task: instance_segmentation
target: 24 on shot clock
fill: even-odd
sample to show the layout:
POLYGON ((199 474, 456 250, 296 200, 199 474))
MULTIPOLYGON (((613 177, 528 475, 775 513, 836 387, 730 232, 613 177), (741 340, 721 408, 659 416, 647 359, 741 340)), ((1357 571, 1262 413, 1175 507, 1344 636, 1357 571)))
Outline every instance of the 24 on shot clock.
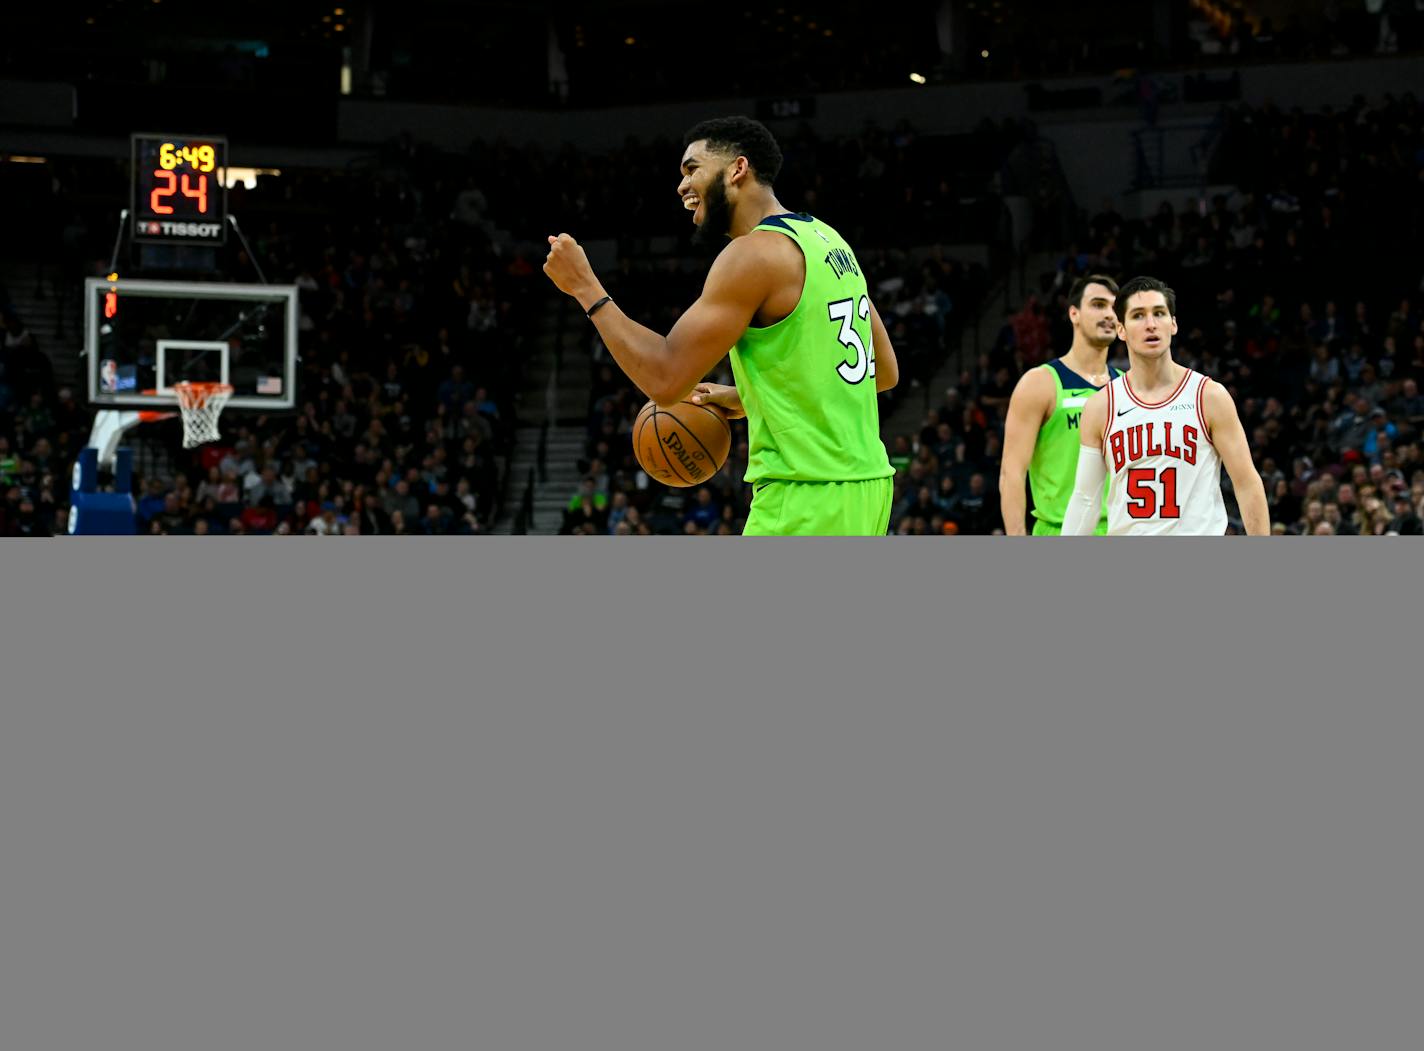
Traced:
POLYGON ((225 179, 227 163, 227 140, 223 137, 136 133, 131 136, 132 174, 132 240, 141 243, 220 245, 225 243, 227 194, 225 179))

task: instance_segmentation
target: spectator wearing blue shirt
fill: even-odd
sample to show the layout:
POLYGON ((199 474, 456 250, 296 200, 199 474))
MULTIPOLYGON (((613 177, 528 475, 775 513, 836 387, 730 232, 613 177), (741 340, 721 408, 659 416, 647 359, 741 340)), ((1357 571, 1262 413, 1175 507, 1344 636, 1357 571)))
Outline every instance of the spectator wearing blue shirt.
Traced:
POLYGON ((684 523, 692 522, 704 533, 709 532, 717 522, 720 516, 720 509, 713 498, 713 494, 710 488, 703 486, 698 488, 684 514, 684 523))

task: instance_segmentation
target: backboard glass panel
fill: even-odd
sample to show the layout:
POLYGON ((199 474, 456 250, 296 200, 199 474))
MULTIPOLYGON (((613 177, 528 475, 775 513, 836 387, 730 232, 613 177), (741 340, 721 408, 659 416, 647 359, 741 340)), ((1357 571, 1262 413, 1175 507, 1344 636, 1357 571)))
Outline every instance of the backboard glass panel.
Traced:
POLYGON ((228 382, 235 388, 228 409, 285 410, 295 406, 298 288, 290 286, 90 278, 86 283, 86 351, 90 401, 100 406, 150 408, 177 404, 172 384, 182 381, 228 382))

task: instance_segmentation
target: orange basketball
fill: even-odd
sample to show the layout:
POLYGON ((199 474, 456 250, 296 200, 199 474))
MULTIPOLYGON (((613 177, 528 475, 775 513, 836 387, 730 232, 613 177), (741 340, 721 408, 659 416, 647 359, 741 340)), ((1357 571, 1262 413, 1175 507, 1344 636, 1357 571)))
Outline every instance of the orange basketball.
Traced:
POLYGON ((698 405, 685 401, 671 407, 662 407, 649 400, 638 415, 633 426, 633 446, 638 463, 652 479, 670 487, 692 487, 708 481, 725 463, 731 449, 731 428, 724 414, 715 407, 698 405))

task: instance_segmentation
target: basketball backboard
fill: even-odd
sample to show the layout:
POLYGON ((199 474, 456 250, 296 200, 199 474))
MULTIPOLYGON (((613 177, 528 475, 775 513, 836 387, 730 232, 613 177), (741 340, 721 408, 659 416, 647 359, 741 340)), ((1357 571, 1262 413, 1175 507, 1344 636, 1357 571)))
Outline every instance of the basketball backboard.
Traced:
POLYGON ((86 354, 90 402, 101 407, 159 408, 177 405, 173 384, 183 381, 224 382, 234 387, 227 408, 266 410, 291 409, 295 404, 298 308, 298 289, 294 286, 89 278, 86 284, 86 354))

